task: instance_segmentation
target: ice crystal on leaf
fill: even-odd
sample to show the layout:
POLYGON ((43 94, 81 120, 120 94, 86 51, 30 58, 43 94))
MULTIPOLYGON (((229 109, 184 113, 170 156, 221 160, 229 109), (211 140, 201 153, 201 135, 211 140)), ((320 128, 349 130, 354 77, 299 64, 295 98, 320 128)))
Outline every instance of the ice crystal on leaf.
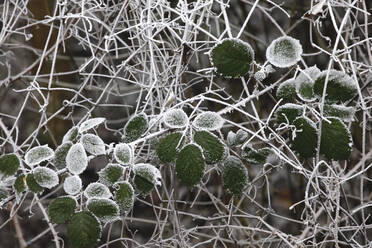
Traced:
POLYGON ((82 182, 79 176, 75 175, 71 175, 73 176, 69 176, 66 178, 65 179, 63 186, 64 191, 68 194, 71 195, 75 195, 79 193, 81 191, 82 187, 82 182))
POLYGON ((93 119, 89 119, 80 124, 79 131, 79 133, 81 133, 86 131, 90 129, 99 125, 105 121, 105 118, 91 118, 93 119))
POLYGON ((103 141, 99 136, 92 134, 86 134, 81 137, 81 142, 83 145, 85 150, 89 153, 96 156, 105 154, 105 145, 103 141))
POLYGON ((45 167, 38 167, 33 170, 33 174, 36 182, 42 187, 50 189, 54 187, 59 184, 59 178, 57 173, 53 170, 49 168, 45 167))
POLYGON ((115 184, 114 185, 115 190, 116 189, 114 193, 114 199, 115 201, 118 205, 121 212, 122 213, 126 213, 133 207, 134 201, 134 190, 132 186, 129 182, 119 182, 115 184))
POLYGON ((119 215, 119 208, 118 206, 113 200, 100 198, 93 197, 88 200, 86 204, 89 211, 95 215, 101 222, 105 223, 109 223, 114 221, 118 219, 119 215))
POLYGON ((108 198, 112 197, 112 195, 108 187, 105 185, 101 183, 96 182, 94 183, 90 183, 87 187, 84 192, 84 195, 88 198, 94 197, 103 198, 108 198))
POLYGON ((266 51, 266 57, 271 64, 277 67, 283 68, 292 66, 296 64, 301 58, 303 50, 301 45, 298 40, 288 36, 283 36, 272 41, 272 42, 269 46, 266 51))
POLYGON ((194 120, 193 125, 198 129, 203 130, 214 131, 222 128, 222 127, 224 123, 224 119, 218 114, 215 112, 207 111, 197 115, 197 116, 194 120))
POLYGON ((153 189, 156 185, 161 185, 161 174, 159 170, 154 166, 150 164, 146 164, 142 163, 140 164, 136 164, 133 169, 134 169, 134 173, 135 175, 133 181, 135 187, 137 191, 140 195, 145 196, 149 194, 153 189))
POLYGON ((42 146, 38 146, 31 149, 26 153, 25 157, 25 161, 27 165, 31 166, 31 167, 40 163, 47 160, 51 159, 54 155, 54 151, 46 145, 42 146))
POLYGON ((300 99, 306 102, 310 102, 315 100, 317 98, 315 98, 313 89, 316 78, 317 78, 321 71, 316 67, 318 66, 313 66, 308 68, 307 68, 300 73, 296 78, 295 80, 295 84, 296 92, 300 99))
POLYGON ((223 187, 227 189, 228 192, 234 195, 240 195, 246 187, 248 183, 248 172, 246 168, 240 159, 234 156, 231 156, 227 157, 223 164, 222 169, 222 175, 223 187))
POLYGON ((132 161, 133 154, 132 149, 129 145, 124 143, 119 143, 121 144, 117 144, 114 149, 114 156, 117 162, 124 166, 129 165, 132 161))
POLYGON ((188 117, 185 112, 181 109, 170 109, 172 110, 168 110, 164 115, 164 123, 170 128, 184 128, 188 123, 188 117))
POLYGON ((88 165, 88 159, 86 153, 82 144, 78 143, 72 146, 68 152, 66 158, 66 166, 69 171, 73 174, 80 174, 85 170, 88 165))
POLYGON ((104 184, 108 186, 110 186, 119 180, 119 178, 123 175, 124 169, 121 165, 117 164, 107 164, 102 170, 98 172, 99 176, 99 181, 104 184))
POLYGON ((68 153, 68 152, 72 146, 73 145, 72 142, 68 141, 65 143, 64 143, 57 147, 57 148, 55 151, 54 160, 53 158, 53 163, 56 168, 60 170, 66 167, 66 157, 68 153))
POLYGON ((62 143, 65 143, 71 141, 71 142, 74 141, 77 136, 78 136, 79 132, 79 128, 76 126, 72 127, 70 130, 66 131, 68 132, 64 135, 62 143))

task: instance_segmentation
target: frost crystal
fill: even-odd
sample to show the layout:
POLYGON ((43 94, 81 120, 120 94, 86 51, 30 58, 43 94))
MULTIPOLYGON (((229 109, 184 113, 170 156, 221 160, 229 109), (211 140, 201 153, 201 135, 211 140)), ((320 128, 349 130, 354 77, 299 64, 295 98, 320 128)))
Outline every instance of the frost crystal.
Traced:
POLYGON ((92 134, 86 134, 82 136, 81 141, 86 151, 92 154, 92 155, 96 155, 96 156, 105 154, 105 145, 103 141, 99 136, 92 134))
POLYGON ((66 157, 69 150, 72 146, 73 145, 72 142, 68 141, 65 143, 64 143, 57 147, 53 161, 53 163, 56 168, 60 170, 66 167, 66 157))
POLYGON ((181 109, 171 109, 173 110, 168 110, 164 115, 164 122, 168 127, 173 128, 181 128, 185 127, 188 123, 188 117, 185 112, 181 109))
POLYGON ((63 188, 66 193, 70 195, 75 195, 80 192, 80 191, 82 188, 82 182, 79 176, 75 175, 74 175, 66 178, 63 185, 63 188))
POLYGON ((131 147, 128 144, 122 143, 115 145, 114 154, 114 156, 117 162, 123 165, 128 165, 131 163, 133 155, 132 156, 132 151, 131 147))
POLYGON ((73 174, 80 174, 85 170, 88 165, 88 159, 86 153, 82 144, 78 143, 79 144, 74 144, 70 149, 66 157, 66 166, 69 171, 73 174))
POLYGON ((132 207, 134 202, 134 190, 131 184, 127 182, 119 182, 114 185, 115 190, 114 197, 115 200, 118 204, 121 212, 124 213, 128 212, 132 207))
POLYGON ((84 192, 84 195, 88 198, 94 197, 103 198, 108 198, 112 197, 112 195, 108 187, 101 183, 96 182, 88 185, 84 192))
POLYGON ((341 105, 332 104, 332 105, 325 104, 323 108, 324 112, 324 116, 337 117, 346 122, 348 122, 352 121, 354 116, 355 110, 353 107, 348 107, 341 105))
POLYGON ((40 186, 50 189, 59 184, 59 178, 56 172, 53 170, 49 168, 45 167, 38 167, 33 170, 33 173, 35 180, 40 186))
POLYGON ((73 127, 64 135, 62 143, 65 143, 69 141, 73 141, 77 136, 79 132, 79 128, 76 126, 73 127))
POLYGON ((25 161, 29 166, 33 166, 39 164, 39 163, 47 160, 52 158, 54 155, 54 151, 46 145, 42 146, 38 146, 31 149, 26 153, 25 157, 25 161))
POLYGON ((141 113, 132 117, 126 124, 124 128, 124 142, 128 142, 126 143, 132 142, 136 140, 142 136, 145 133, 149 126, 148 123, 148 118, 146 114, 145 113, 141 113))
POLYGON ((295 97, 296 95, 295 84, 295 80, 293 79, 288 79, 280 84, 277 90, 276 94, 277 98, 281 99, 281 98, 285 101, 291 102, 295 97))
POLYGON ((231 146, 235 145, 236 134, 232 131, 229 131, 228 135, 227 136, 227 144, 231 146))
POLYGON ((80 124, 79 131, 79 133, 81 133, 90 129, 96 126, 97 126, 105 121, 105 118, 92 118, 94 119, 89 119, 80 124))
POLYGON ((277 67, 283 68, 292 66, 296 64, 301 58, 303 50, 301 45, 298 40, 288 36, 284 36, 274 40, 269 46, 266 51, 266 57, 270 63, 277 67))
POLYGON ((314 101, 315 99, 313 89, 314 83, 320 72, 320 70, 316 67, 318 66, 313 66, 304 70, 299 74, 295 80, 295 86, 297 95, 299 96, 301 100, 308 102, 314 101))
POLYGON ((196 117, 193 123, 193 124, 197 129, 213 131, 220 129, 223 125, 224 123, 224 119, 218 114, 214 112, 208 111, 200 114, 196 117))

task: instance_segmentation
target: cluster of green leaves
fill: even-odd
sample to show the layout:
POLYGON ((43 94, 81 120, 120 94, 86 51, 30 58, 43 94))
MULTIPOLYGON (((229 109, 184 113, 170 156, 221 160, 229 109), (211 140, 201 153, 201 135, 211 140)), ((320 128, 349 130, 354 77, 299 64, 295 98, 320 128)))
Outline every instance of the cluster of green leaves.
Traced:
POLYGON ((318 143, 319 134, 320 132, 320 153, 330 160, 346 160, 350 156, 352 144, 351 135, 346 125, 353 120, 354 112, 354 108, 343 105, 353 98, 357 91, 357 83, 348 75, 343 72, 335 70, 324 71, 322 72, 315 66, 303 70, 295 79, 290 79, 282 83, 278 88, 277 93, 277 97, 287 102, 276 110, 276 116, 277 124, 287 126, 289 130, 294 130, 291 134, 291 148, 304 158, 309 158, 315 156, 318 143), (316 108, 320 113, 323 109, 323 117, 320 119, 313 115, 313 111, 305 111, 316 108))

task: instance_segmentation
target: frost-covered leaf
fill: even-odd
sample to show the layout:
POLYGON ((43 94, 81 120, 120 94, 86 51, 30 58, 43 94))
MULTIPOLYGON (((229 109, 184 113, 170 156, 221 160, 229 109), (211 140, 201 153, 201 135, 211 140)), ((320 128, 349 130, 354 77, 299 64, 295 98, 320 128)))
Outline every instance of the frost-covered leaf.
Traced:
POLYGON ((72 146, 68 152, 66 158, 66 166, 69 172, 73 174, 80 174, 87 168, 88 164, 88 159, 86 153, 82 144, 78 143, 73 145, 72 146))
POLYGON ((73 248, 91 248, 95 246, 98 242, 100 238, 101 234, 101 227, 96 217, 92 216, 94 215, 87 211, 83 211, 74 214, 71 218, 68 227, 68 235, 70 243, 73 248))
POLYGON ((304 109, 302 106, 295 104, 288 103, 278 107, 278 108, 275 113, 276 113, 276 116, 278 125, 282 123, 287 123, 291 124, 296 118, 302 115, 303 115, 304 109))
POLYGON ((276 96, 278 99, 282 99, 287 102, 291 102, 294 100, 296 96, 295 81, 294 79, 288 79, 280 84, 277 90, 276 95, 276 96))
POLYGON ((52 222, 59 224, 62 224, 69 220, 72 215, 74 214, 75 210, 77 207, 77 203, 75 199, 71 197, 67 196, 62 196, 64 197, 59 197, 53 200, 50 204, 48 210, 48 214, 52 222))
POLYGON ((134 201, 134 190, 132 186, 129 182, 119 182, 114 185, 115 190, 114 195, 114 199, 116 203, 117 203, 122 214, 126 213, 133 207, 134 201))
POLYGON ((100 198, 93 197, 88 200, 86 204, 89 211, 95 215, 101 222, 105 223, 109 223, 114 221, 118 219, 119 217, 119 208, 118 206, 113 200, 100 198))
POLYGON ((302 157, 307 158, 312 157, 315 155, 317 144, 318 137, 317 135, 317 131, 315 123, 308 118, 306 117, 297 117, 293 123, 293 124, 296 128, 293 139, 291 143, 291 148, 295 151, 302 157))
POLYGON ((112 195, 108 187, 102 183, 94 182, 95 183, 90 183, 87 187, 84 192, 84 195, 88 198, 96 197, 97 198, 108 198, 112 197, 112 195))
POLYGON ((326 118, 331 122, 324 120, 322 122, 320 152, 325 155, 326 158, 336 160, 345 160, 349 158, 352 148, 352 142, 351 135, 349 131, 345 125, 340 119, 333 117, 326 118))
POLYGON ((71 175, 73 176, 68 176, 64 181, 63 188, 66 193, 70 195, 75 195, 79 193, 81 191, 82 187, 82 181, 79 176, 75 175, 71 175))
POLYGON ((249 163, 252 164, 260 164, 262 165, 268 162, 270 155, 274 154, 274 152, 269 148, 263 148, 256 150, 253 148, 248 144, 243 147, 242 146, 242 150, 241 157, 249 163))
POLYGON ((59 184, 59 178, 57 173, 53 170, 49 168, 45 167, 38 167, 33 170, 33 174, 36 182, 42 187, 50 189, 54 187, 59 184))
POLYGON ((226 139, 228 145, 233 146, 235 145, 236 135, 233 131, 229 131, 229 132, 226 139))
POLYGON ((235 137, 235 143, 236 145, 240 145, 244 143, 248 137, 248 133, 245 131, 241 129, 239 129, 236 134, 235 137))
POLYGON ((148 128, 148 118, 146 114, 142 113, 143 114, 136 115, 131 118, 126 124, 124 128, 124 142, 128 143, 136 140, 142 136, 146 131, 148 128))
POLYGON ((64 143, 57 147, 57 148, 55 151, 54 160, 53 158, 53 163, 56 168, 60 170, 65 168, 66 166, 66 157, 68 152, 72 146, 73 145, 72 142, 68 141, 65 143, 64 143))
POLYGON ((25 175, 22 174, 18 176, 14 182, 13 187, 16 193, 19 194, 25 191, 26 189, 26 179, 25 175))
POLYGON ((161 185, 161 175, 160 171, 154 166, 149 164, 140 163, 142 164, 136 164, 133 169, 135 175, 133 181, 135 187, 137 192, 141 195, 144 196, 148 195, 153 189, 156 185, 161 185))
POLYGON ((238 77, 246 75, 250 71, 252 64, 254 60, 254 51, 249 44, 238 39, 228 38, 230 39, 224 39, 221 43, 216 45, 211 51, 210 58, 212 65, 216 68, 217 72, 223 76, 228 77, 238 77))
POLYGON ((314 91, 313 92, 314 83, 321 71, 316 67, 318 66, 313 66, 308 68, 307 68, 300 73, 296 78, 295 80, 295 84, 296 92, 300 99, 306 102, 310 102, 315 100, 314 91))
POLYGON ((81 133, 86 131, 90 129, 99 125, 105 121, 105 118, 91 118, 93 119, 89 119, 80 124, 79 131, 79 133, 81 133))
POLYGON ((247 186, 248 182, 248 172, 246 168, 240 159, 234 156, 230 156, 226 158, 222 167, 222 175, 223 187, 231 194, 236 195, 240 195, 247 186))
POLYGON ((54 155, 54 151, 46 145, 42 146, 38 146, 31 149, 26 153, 25 157, 25 161, 27 165, 32 166, 36 165, 44 161, 51 159, 54 155))
POLYGON ((226 151, 227 149, 221 141, 216 136, 211 133, 207 131, 197 131, 194 135, 194 141, 199 145, 202 147, 204 157, 207 164, 214 164, 222 161, 227 153, 226 151))
POLYGON ((21 162, 17 155, 15 154, 5 154, 0 157, 0 177, 2 176, 6 176, 6 177, 14 175, 18 170, 21 164, 21 162))
POLYGON ((170 109, 172 110, 168 110, 164 115, 164 123, 170 128, 185 128, 188 123, 188 117, 185 112, 181 109, 170 109))
POLYGON ((73 127, 67 131, 63 138, 62 143, 65 143, 70 141, 71 142, 75 140, 79 133, 79 128, 76 126, 73 127))
POLYGON ((160 161, 164 163, 168 163, 172 162, 176 159, 178 152, 178 148, 183 146, 182 145, 181 139, 182 137, 182 133, 172 133, 161 139, 158 143, 156 147, 156 151, 157 155, 158 156, 160 161))
POLYGON ((183 183, 189 187, 194 187, 198 183, 199 183, 204 174, 205 166, 204 159, 202 154, 202 150, 200 146, 193 144, 188 144, 181 150, 177 158, 176 163, 176 172, 177 176, 183 183))
POLYGON ((346 122, 348 122, 352 121, 354 117, 355 109, 352 107, 347 107, 342 105, 330 104, 332 105, 325 104, 323 108, 324 113, 323 111, 324 116, 329 117, 337 117, 346 122))
POLYGON ((38 184, 35 179, 33 174, 28 174, 26 178, 26 183, 29 190, 34 193, 38 193, 42 191, 43 191, 43 187, 38 184))
POLYGON ((89 153, 96 156, 105 154, 105 145, 103 141, 99 136, 92 134, 84 134, 81 139, 81 143, 82 143, 85 150, 89 153))
POLYGON ((224 119, 218 114, 215 112, 207 111, 198 115, 195 119, 193 123, 193 124, 197 129, 204 130, 212 131, 216 130, 221 129, 224 123, 224 119))
POLYGON ((117 162, 121 164, 122 165, 128 165, 132 162, 133 156, 132 148, 127 144, 123 143, 120 143, 115 146, 114 152, 114 156, 117 162))
POLYGON ((110 186, 119 180, 119 178, 123 175, 124 169, 123 167, 118 164, 108 164, 102 169, 98 172, 99 177, 99 181, 107 186, 110 186))
MULTIPOLYGON (((329 76, 327 86, 325 99, 330 102, 345 102, 352 98, 357 92, 357 83, 348 75, 341 71, 331 69, 329 72, 329 76)), ((327 71, 322 71, 318 76, 314 84, 314 93, 320 98, 322 97, 327 71)))
POLYGON ((269 46, 266 51, 266 57, 271 64, 277 67, 283 68, 292 66, 296 64, 301 58, 303 50, 301 45, 298 40, 288 36, 283 36, 272 41, 272 42, 269 46))

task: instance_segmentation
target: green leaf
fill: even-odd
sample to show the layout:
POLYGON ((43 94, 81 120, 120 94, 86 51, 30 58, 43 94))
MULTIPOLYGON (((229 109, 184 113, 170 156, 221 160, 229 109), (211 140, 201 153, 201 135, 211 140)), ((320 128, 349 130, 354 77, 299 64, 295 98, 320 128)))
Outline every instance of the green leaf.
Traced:
POLYGON ((101 234, 101 227, 98 221, 90 212, 86 211, 82 211, 74 214, 71 218, 71 220, 68 226, 68 234, 69 240, 73 248, 91 248, 97 244, 100 238, 101 234))
POLYGON ((188 144, 181 150, 177 158, 176 163, 176 172, 177 176, 183 183, 189 187, 194 187, 198 183, 199 183, 204 174, 205 165, 202 153, 202 149, 198 146, 193 144, 188 144))
POLYGON ((42 191, 43 191, 43 187, 38 184, 35 179, 33 174, 28 174, 26 178, 26 183, 29 190, 34 193, 38 193, 42 191))
POLYGON ((172 133, 161 139, 158 143, 156 147, 156 151, 157 155, 158 156, 160 161, 164 163, 168 163, 172 162, 176 159, 178 152, 178 147, 182 146, 182 142, 180 142, 182 137, 182 133, 172 133))
POLYGON ((292 102, 295 98, 296 96, 295 81, 294 79, 290 79, 281 83, 278 88, 276 93, 276 97, 279 99, 282 99, 287 102, 292 102))
POLYGON ((129 182, 119 182, 114 185, 114 189, 115 187, 116 189, 114 193, 114 199, 116 203, 117 203, 122 214, 126 213, 133 207, 134 201, 134 190, 132 186, 129 182))
POLYGON ((320 152, 325 155, 326 159, 341 160, 345 160, 349 158, 352 148, 352 142, 351 135, 349 131, 346 127, 344 123, 338 118, 331 117, 327 119, 331 122, 329 123, 325 120, 322 121, 322 128, 321 137, 320 152))
POLYGON ((114 152, 114 156, 117 162, 124 166, 129 165, 132 161, 132 156, 133 158, 132 152, 133 154, 132 149, 129 145, 124 143, 120 143, 115 146, 114 152))
POLYGON ((345 106, 332 104, 332 105, 325 104, 323 108, 324 113, 323 111, 324 116, 329 117, 337 117, 341 119, 343 121, 348 122, 352 121, 354 116, 355 110, 353 107, 347 107, 345 106))
POLYGON ((105 154, 105 144, 102 139, 99 136, 92 134, 89 133, 87 134, 82 135, 81 140, 81 142, 85 150, 86 151, 91 154, 97 156, 105 154))
POLYGON ((105 121, 105 118, 91 118, 93 119, 89 119, 80 124, 79 131, 79 133, 81 133, 86 131, 90 129, 99 125, 105 121))
POLYGON ((225 161, 222 167, 222 175, 223 187, 227 189, 228 192, 234 195, 240 195, 246 187, 248 183, 248 172, 246 168, 243 164, 240 159, 234 156, 229 156, 225 161))
POLYGON ((146 115, 144 114, 140 114, 131 118, 127 123, 124 128, 124 142, 128 143, 134 141, 138 139, 145 133, 148 128, 148 119, 146 115))
POLYGON ((282 36, 272 41, 272 42, 269 46, 266 51, 266 57, 269 62, 273 65, 277 67, 283 68, 288 67, 295 65, 299 61, 300 61, 303 50, 301 45, 298 40, 288 36, 282 36))
POLYGON ((54 160, 53 158, 53 163, 56 168, 60 170, 65 168, 66 166, 66 157, 68 152, 72 146, 73 145, 72 142, 68 141, 65 143, 64 143, 57 147, 57 148, 55 151, 54 160))
POLYGON ((38 167, 33 170, 33 175, 36 182, 42 187, 50 189, 54 187, 59 184, 59 178, 57 173, 51 169, 46 167, 38 167))
MULTIPOLYGON (((345 102, 351 99, 357 92, 357 83, 349 76, 343 72, 331 69, 329 72, 329 76, 327 86, 325 99, 329 102, 345 102)), ((319 75, 316 80, 314 86, 314 93, 320 98, 322 97, 324 88, 327 71, 322 71, 319 75)))
POLYGON ((295 80, 296 92, 300 99, 307 102, 310 102, 315 100, 314 91, 313 92, 314 83, 316 79, 320 73, 320 70, 316 67, 318 66, 313 66, 308 68, 307 68, 300 73, 295 80))
POLYGON ((218 73, 225 77, 238 77, 246 75, 250 71, 252 64, 254 60, 254 51, 251 46, 247 43, 237 39, 233 39, 225 39, 219 44, 215 46, 212 50, 210 54, 210 59, 212 64, 216 69, 218 73))
POLYGON ((119 178, 123 175, 124 169, 123 167, 117 164, 108 164, 107 166, 102 169, 98 172, 99 177, 99 181, 107 186, 111 186, 112 185, 119 180, 119 178))
POLYGON ((304 110, 305 109, 301 106, 296 104, 287 103, 279 107, 276 111, 277 124, 285 123, 292 124, 295 119, 303 114, 304 110))
POLYGON ((21 163, 20 160, 16 154, 5 154, 0 157, 0 175, 7 176, 11 176, 15 174, 20 166, 21 163))
POLYGON ((15 181, 13 185, 14 190, 15 190, 17 194, 24 192, 26 189, 26 179, 25 175, 22 174, 18 176, 15 181))
POLYGON ((99 198, 98 198, 92 197, 94 198, 90 198, 87 202, 87 206, 88 210, 94 214, 99 220, 105 223, 109 223, 114 221, 118 219, 119 215, 119 209, 117 204, 113 201, 109 199, 99 198))
POLYGON ((61 197, 59 197, 53 200, 50 204, 48 210, 48 214, 52 222, 59 224, 62 224, 69 220, 70 218, 74 213, 77 206, 77 203, 75 199, 71 197, 65 196, 61 197))
POLYGON ((305 158, 313 157, 315 154, 317 145, 317 141, 318 139, 316 125, 311 120, 306 117, 300 117, 295 120, 293 124, 295 125, 296 129, 295 134, 294 132, 294 137, 291 143, 291 147, 301 156, 305 158))
POLYGON ((205 158, 206 163, 209 164, 214 164, 223 160, 226 154, 226 149, 223 143, 215 136, 211 133, 207 131, 197 131, 194 135, 194 140, 197 144, 201 146, 203 150, 203 154, 205 158))
POLYGON ((257 165, 260 164, 262 165, 266 163, 269 156, 269 155, 273 154, 273 153, 272 149, 268 148, 264 148, 257 150, 253 149, 250 145, 245 145, 242 149, 241 157, 248 162, 248 163, 257 165))
POLYGON ((160 172, 157 168, 152 165, 148 164, 136 164, 133 169, 134 169, 134 173, 135 175, 133 179, 133 182, 137 192, 141 195, 144 196, 148 195, 153 189, 156 185, 160 185, 161 183, 161 176, 160 172))
POLYGON ((210 111, 205 111, 207 112, 200 113, 195 119, 193 123, 194 127, 199 130, 204 130, 213 131, 218 130, 222 128, 224 123, 224 120, 218 113, 210 111))
POLYGON ((108 187, 105 185, 101 183, 95 182, 91 183, 85 188, 84 195, 88 198, 96 197, 103 198, 110 198, 112 195, 108 187))
POLYGON ((67 131, 63 138, 62 144, 63 143, 65 143, 70 141, 71 142, 75 140, 79 133, 79 128, 76 126, 73 127, 67 131))
POLYGON ((185 112, 181 109, 170 109, 172 110, 168 110, 164 115, 164 123, 170 128, 184 128, 188 123, 188 117, 185 112))
POLYGON ((54 151, 46 145, 42 146, 38 146, 31 149, 25 154, 25 161, 27 165, 32 166, 36 165, 42 162, 50 159, 54 157, 54 151))

